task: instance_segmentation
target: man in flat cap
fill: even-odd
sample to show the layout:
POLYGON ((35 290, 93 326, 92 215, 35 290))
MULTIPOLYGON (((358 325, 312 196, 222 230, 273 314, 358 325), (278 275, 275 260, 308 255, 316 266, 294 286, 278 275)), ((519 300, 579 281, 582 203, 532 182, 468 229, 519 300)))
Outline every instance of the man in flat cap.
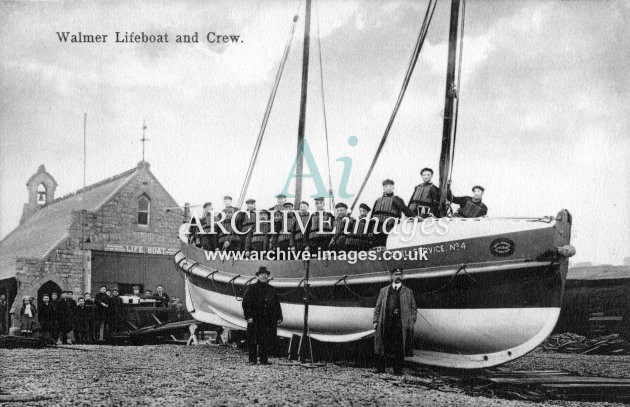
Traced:
POLYGON ((382 182, 383 188, 383 195, 376 200, 373 206, 372 216, 378 224, 378 232, 374 234, 374 246, 386 246, 387 235, 394 227, 396 222, 401 218, 403 214, 408 217, 413 217, 414 213, 407 207, 402 199, 394 194, 394 180, 387 179, 382 182))
POLYGON ((211 251, 217 250, 219 246, 218 239, 218 235, 216 232, 217 227, 212 218, 213 216, 213 207, 211 202, 206 202, 203 206, 203 216, 201 219, 201 224, 203 228, 205 233, 199 234, 199 238, 201 246, 204 250, 211 251))
POLYGON ((268 222, 270 218, 270 212, 266 210, 260 211, 260 220, 259 231, 257 232, 255 226, 253 229, 247 236, 244 250, 247 252, 253 251, 262 252, 270 250, 270 239, 272 235, 270 234, 271 228, 271 224, 268 222))
POLYGON ((245 203, 246 203, 246 210, 243 212, 239 212, 238 217, 236 220, 236 224, 237 228, 242 234, 240 235, 241 247, 245 248, 247 237, 255 228, 257 220, 256 207, 256 201, 253 199, 247 199, 245 203))
POLYGON ((281 211, 285 210, 284 205, 286 202, 286 195, 284 194, 278 194, 277 196, 276 194, 277 204, 273 206, 268 210, 273 211, 281 211))
POLYGON ((369 217, 370 207, 364 203, 361 203, 359 207, 359 218, 353 218, 349 226, 349 233, 346 239, 346 246, 351 249, 355 250, 364 251, 372 247, 373 229, 373 219, 369 217))
POLYGON ((393 359, 393 370, 396 375, 402 374, 404 356, 413 356, 414 325, 417 318, 417 309, 415 299, 412 290, 402 285, 403 273, 402 269, 396 268, 391 271, 391 284, 381 289, 375 306, 373 318, 373 325, 375 332, 374 352, 376 357, 377 373, 383 373, 390 359, 393 359))
POLYGON ((333 214, 325 210, 324 197, 315 197, 315 211, 312 215, 308 226, 309 242, 309 246, 311 253, 315 254, 320 249, 326 249, 331 239, 332 235, 334 218, 335 218, 333 214))
POLYGON ((487 214, 488 210, 487 206, 481 201, 485 190, 482 186, 477 185, 472 188, 473 196, 454 197, 449 189, 449 200, 459 206, 459 208, 453 217, 474 218, 485 216, 487 214))
POLYGON ((248 287, 243 296, 242 306, 245 320, 247 321, 247 341, 249 349, 249 365, 256 365, 258 357, 262 365, 269 364, 268 359, 268 351, 275 343, 277 332, 277 327, 283 320, 282 312, 276 289, 268 284, 270 272, 266 268, 261 266, 256 273, 257 281, 248 287))
POLYGON ((219 236, 219 246, 220 250, 228 252, 236 252, 241 250, 241 243, 239 235, 233 230, 231 221, 234 214, 234 209, 235 208, 232 207, 224 209, 225 215, 226 213, 225 219, 220 223, 223 225, 223 229, 219 228, 220 231, 219 236))
POLYGON ((439 216, 440 189, 431 182, 433 174, 433 170, 430 168, 423 168, 420 173, 423 181, 424 182, 416 186, 409 202, 409 208, 415 215, 424 218, 431 216, 439 216))
POLYGON ((307 201, 302 201, 299 205, 299 210, 291 232, 291 246, 297 251, 302 251, 309 247, 309 234, 307 228, 308 227, 311 215, 309 212, 309 205, 307 201), (298 220, 298 218, 302 225, 303 225, 304 229, 302 229, 298 220))
POLYGON ((346 239, 348 235, 351 219, 348 215, 347 210, 348 208, 346 204, 342 202, 340 202, 335 205, 336 217, 333 224, 333 228, 335 232, 334 235, 330 241, 329 247, 339 252, 347 250, 346 239))
POLYGON ((274 242, 273 246, 274 250, 276 247, 281 251, 286 252, 293 248, 291 245, 292 230, 293 230, 295 222, 295 214, 291 211, 293 211, 293 204, 287 201, 284 205, 284 210, 288 212, 287 217, 287 227, 284 231, 284 218, 280 217, 280 221, 274 223, 274 227, 276 235, 272 242, 274 242))
POLYGON ((229 208, 233 208, 234 210, 233 204, 233 200, 231 196, 226 195, 223 199, 224 199, 224 207, 225 209, 229 208))

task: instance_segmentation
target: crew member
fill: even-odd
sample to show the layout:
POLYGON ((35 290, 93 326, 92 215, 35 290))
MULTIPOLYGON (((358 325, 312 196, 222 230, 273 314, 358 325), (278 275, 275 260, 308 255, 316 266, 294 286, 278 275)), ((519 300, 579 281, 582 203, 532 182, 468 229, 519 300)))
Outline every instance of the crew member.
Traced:
POLYGON ((426 218, 432 215, 437 217, 439 214, 440 189, 431 182, 433 174, 433 170, 430 168, 423 168, 421 172, 423 183, 416 186, 409 202, 409 209, 413 212, 415 216, 426 218))
POLYGON ((292 228, 290 238, 291 242, 290 243, 293 248, 298 251, 303 251, 304 249, 308 249, 309 245, 308 237, 310 232, 307 229, 310 220, 309 205, 307 202, 303 201, 299 205, 299 211, 292 228), (304 231, 300 228, 304 227, 304 231))
POLYGON ((348 234, 348 224, 351 220, 347 212, 348 207, 345 203, 340 202, 335 205, 336 217, 333 226, 335 233, 330 241, 329 248, 338 251, 346 251, 346 238, 348 234))
POLYGON ((213 251, 219 248, 218 238, 218 234, 216 232, 216 226, 213 221, 213 207, 211 202, 206 202, 203 206, 203 217, 200 221, 202 226, 205 233, 199 233, 199 237, 201 248, 208 251, 213 251))
POLYGON ((378 230, 374 234, 374 246, 386 246, 387 235, 394 227, 397 221, 401 218, 403 214, 408 217, 414 216, 413 212, 407 207, 402 199, 394 194, 394 180, 387 179, 382 182, 383 188, 383 195, 376 200, 373 207, 372 215, 375 220, 376 224, 378 230))
POLYGON ((253 199, 247 199, 246 202, 246 212, 238 212, 238 217, 236 220, 236 224, 237 228, 242 234, 239 235, 240 243, 240 248, 245 248, 247 237, 251 232, 255 229, 257 220, 256 209, 256 201, 253 199))
MULTIPOLYGON (((256 231, 255 225, 253 229, 247 236, 244 250, 247 252, 252 251, 260 252, 269 250, 270 237, 271 237, 270 233, 271 227, 270 223, 268 222, 270 213, 266 210, 260 211, 260 219, 259 232, 256 231)), ((276 214, 281 217, 281 213, 277 212, 276 214)))
POLYGON ((287 201, 284 205, 285 211, 287 214, 287 226, 285 231, 284 226, 284 220, 282 217, 281 219, 279 228, 276 227, 276 233, 278 233, 276 241, 276 246, 281 251, 287 251, 293 249, 291 242, 292 231, 294 227, 295 219, 295 214, 291 211, 293 211, 293 204, 287 201))
POLYGON ((71 343, 71 338, 70 340, 69 334, 73 331, 74 327, 76 307, 77 306, 76 302, 72 297, 72 291, 62 291, 62 297, 60 311, 60 322, 61 340, 62 344, 71 343))
POLYGON ((268 209, 270 210, 268 211, 281 211, 285 210, 286 196, 285 194, 278 194, 277 196, 276 194, 277 204, 268 209))
POLYGON ((275 342, 277 334, 277 327, 283 320, 282 312, 276 289, 268 284, 270 272, 264 267, 260 267, 256 274, 257 282, 249 286, 244 294, 242 304, 244 316, 247 322, 247 342, 249 349, 249 365, 256 365, 258 357, 262 365, 269 364, 268 359, 268 350, 272 347, 275 342))
POLYGON ((231 196, 226 195, 225 197, 224 195, 224 209, 232 208, 235 212, 236 207, 235 209, 232 204, 233 200, 231 196))
POLYGON ((226 215, 225 219, 221 223, 225 231, 221 230, 219 234, 219 246, 221 250, 231 252, 235 252, 240 250, 240 238, 238 234, 233 230, 231 221, 234 213, 234 208, 230 207, 225 209, 224 211, 226 215))
POLYGON ((454 197, 449 190, 449 197, 451 201, 459 206, 457 212, 453 215, 454 217, 473 218, 481 217, 486 215, 488 211, 487 206, 481 201, 485 190, 482 186, 477 185, 472 188, 473 196, 454 197))
POLYGON ((317 253, 318 249, 326 249, 332 236, 334 219, 335 218, 333 214, 325 210, 324 197, 317 197, 315 200, 316 211, 312 215, 308 226, 309 248, 312 253, 317 253))
POLYGON ((396 268, 391 271, 391 284, 381 289, 375 306, 373 318, 373 326, 375 330, 374 352, 376 356, 377 372, 380 373, 384 372, 389 358, 393 358, 393 366, 394 374, 401 375, 405 356, 413 356, 413 350, 414 326, 417 316, 416 304, 412 290, 402 285, 403 272, 400 268, 396 268))
POLYGON ((345 245, 351 250, 357 250, 362 251, 367 250, 372 247, 373 229, 373 220, 368 215, 370 211, 370 207, 364 203, 361 203, 359 207, 359 218, 353 218, 348 228, 349 232, 346 238, 345 245))

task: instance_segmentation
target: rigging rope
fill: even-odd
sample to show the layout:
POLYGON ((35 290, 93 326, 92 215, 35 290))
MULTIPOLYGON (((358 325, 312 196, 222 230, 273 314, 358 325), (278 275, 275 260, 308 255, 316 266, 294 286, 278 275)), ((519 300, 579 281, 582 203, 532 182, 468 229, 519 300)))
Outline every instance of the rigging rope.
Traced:
POLYGON ((316 28, 317 34, 318 54, 319 58, 320 86, 322 105, 324 126, 326 146, 326 150, 328 173, 328 183, 329 189, 330 207, 334 209, 335 203, 332 186, 329 143, 327 124, 327 119, 325 102, 324 85, 323 68, 321 47, 320 32, 319 9, 319 0, 316 4, 316 10, 317 24, 316 28))
POLYGON ((424 18, 407 71, 392 113, 374 157, 368 171, 356 197, 351 206, 350 210, 354 209, 373 170, 387 139, 390 131, 399 109, 407 89, 425 39, 427 34, 430 23, 437 4, 437 0, 429 0, 429 2, 424 18))
POLYGON ((451 152, 449 170, 448 184, 450 187, 454 160, 454 156, 456 141, 458 118, 460 96, 461 70, 462 64, 463 46, 465 15, 465 0, 462 0, 461 24, 461 28, 459 31, 459 44, 458 67, 457 77, 456 94, 455 110, 453 113, 453 135, 451 139, 451 152))
POLYGON ((301 7, 301 1, 294 16, 290 32, 285 46, 284 51, 267 104, 261 126, 255 146, 251 156, 248 168, 239 197, 237 207, 242 207, 248 187, 258 155, 271 111, 275 98, 288 56, 293 38, 298 18, 298 14, 301 7))

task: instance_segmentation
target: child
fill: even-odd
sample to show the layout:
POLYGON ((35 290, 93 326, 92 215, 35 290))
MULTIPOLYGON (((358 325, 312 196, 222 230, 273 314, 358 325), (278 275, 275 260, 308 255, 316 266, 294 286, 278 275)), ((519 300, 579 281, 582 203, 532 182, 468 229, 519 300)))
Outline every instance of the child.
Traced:
POLYGON ((36 308, 32 303, 30 296, 23 296, 23 304, 20 312, 21 318, 21 333, 25 336, 32 336, 33 330, 33 322, 35 318, 37 312, 36 308))

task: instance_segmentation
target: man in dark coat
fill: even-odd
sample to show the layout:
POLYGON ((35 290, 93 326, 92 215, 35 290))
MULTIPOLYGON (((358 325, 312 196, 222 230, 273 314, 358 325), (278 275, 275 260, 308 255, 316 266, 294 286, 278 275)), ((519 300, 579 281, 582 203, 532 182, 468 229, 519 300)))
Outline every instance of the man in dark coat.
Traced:
POLYGON ((76 306, 76 301, 72 297, 72 291, 62 291, 62 298, 58 312, 59 318, 59 324, 62 344, 69 343, 71 342, 70 335, 74 328, 76 306))
POLYGON ((108 314, 109 318, 109 324, 111 328, 111 333, 117 332, 121 331, 123 327, 122 325, 125 319, 122 299, 119 297, 119 293, 118 289, 112 289, 112 296, 109 300, 108 314))
POLYGON ((90 343, 90 336, 91 310, 86 306, 85 299, 80 297, 78 300, 78 304, 75 313, 75 317, 74 328, 76 343, 79 344, 85 344, 90 343))
POLYGON ((440 189, 431 182, 433 174, 433 170, 430 168, 423 168, 421 172, 423 183, 416 186, 409 202, 409 209, 413 212, 415 216, 426 218, 432 215, 436 217, 439 216, 440 189))
POLYGON ((95 305, 94 301, 91 297, 91 293, 84 293, 84 299, 87 310, 89 317, 89 333, 88 335, 89 343, 94 343, 96 335, 95 334, 96 327, 94 321, 95 305))
POLYGON ((99 292, 95 297, 95 303, 94 316, 95 328, 97 331, 96 339, 103 342, 106 332, 107 317, 109 305, 109 298, 106 293, 108 289, 104 286, 101 286, 99 292))
POLYGON ((377 372, 384 372, 389 358, 393 358, 393 366, 394 374, 402 374, 404 356, 413 356, 414 325, 417 317, 417 308, 412 290, 402 285, 403 271, 397 267, 391 271, 391 284, 381 290, 374 310, 373 325, 376 331, 375 336, 374 351, 376 358, 377 372))
POLYGON ((256 274, 257 282, 249 286, 244 294, 242 304, 244 316, 247 322, 247 341, 249 349, 249 365, 255 365, 258 356, 262 365, 269 364, 268 359, 268 350, 274 344, 277 334, 277 327, 283 320, 282 312, 276 289, 268 284, 270 272, 264 267, 260 267, 256 274))
POLYGON ((485 190, 482 186, 477 185, 472 188, 473 195, 472 197, 468 196, 458 197, 453 196, 450 190, 448 191, 449 199, 452 202, 460 206, 459 208, 453 217, 474 218, 485 216, 487 214, 488 210, 487 206, 481 201, 485 190))
MULTIPOLYGON (((42 298, 42 304, 40 305, 38 318, 40 327, 40 332, 42 337, 52 338, 55 331, 56 312, 54 306, 50 301, 50 297, 48 294, 44 294, 42 298)), ((54 338, 55 341, 58 338, 54 338)))
POLYGON ((397 221, 401 218, 403 214, 408 217, 413 217, 414 213, 407 207, 402 199, 394 194, 394 180, 387 179, 382 182, 383 188, 383 195, 376 200, 373 206, 372 216, 378 224, 378 232, 374 234, 374 246, 386 246, 387 235, 394 227, 397 221))
POLYGON ((54 318, 52 324, 50 336, 55 341, 59 340, 60 330, 60 319, 61 305, 61 301, 57 292, 52 292, 50 298, 50 302, 54 310, 54 318))

